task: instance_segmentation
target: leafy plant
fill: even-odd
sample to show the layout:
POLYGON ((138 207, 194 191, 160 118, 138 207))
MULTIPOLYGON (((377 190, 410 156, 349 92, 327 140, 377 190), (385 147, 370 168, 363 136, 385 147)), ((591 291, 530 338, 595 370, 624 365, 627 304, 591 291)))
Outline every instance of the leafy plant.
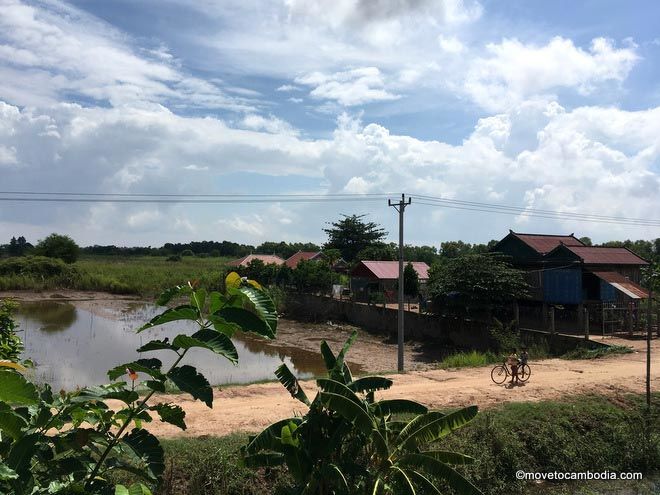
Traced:
POLYGON ((111 384, 87 388, 71 393, 54 394, 48 385, 38 388, 14 369, 0 368, 0 493, 28 494, 65 493, 110 494, 114 490, 108 476, 115 471, 126 471, 142 478, 145 483, 116 487, 115 494, 150 494, 149 489, 158 485, 165 468, 162 448, 157 438, 143 428, 143 423, 152 421, 152 415, 185 430, 185 412, 179 405, 150 401, 156 392, 164 392, 167 383, 212 407, 213 395, 209 381, 192 366, 180 364, 191 348, 204 348, 236 363, 239 356, 230 338, 236 330, 249 331, 271 339, 276 334, 277 318, 273 303, 257 283, 230 273, 225 282, 225 293, 207 291, 191 283, 165 291, 156 302, 164 306, 178 298, 187 297, 188 303, 170 307, 141 327, 138 331, 173 322, 194 322, 199 329, 190 335, 182 332, 173 339, 151 340, 139 348, 139 352, 164 351, 175 353, 174 363, 166 370, 159 359, 150 357, 119 365, 108 372, 111 384), (140 398, 134 384, 141 374, 145 379, 144 384, 150 392, 140 398), (111 399, 120 406, 112 408, 107 404, 111 399), (120 379, 128 375, 128 383, 120 379))
POLYGON ((18 362, 20 355, 23 350, 23 344, 20 338, 17 336, 15 331, 17 326, 12 318, 13 312, 18 305, 10 300, 2 300, 0 303, 0 361, 5 361, 18 362))
POLYGON ((393 382, 388 378, 371 376, 354 379, 344 358, 357 335, 353 333, 336 357, 324 340, 320 346, 329 377, 317 380, 320 390, 311 402, 297 379, 285 364, 278 368, 276 376, 293 397, 309 407, 307 414, 278 421, 251 439, 243 451, 245 462, 252 466, 272 466, 285 464, 295 481, 294 492, 300 494, 397 494, 438 493, 437 480, 443 480, 461 494, 480 494, 481 492, 449 465, 471 463, 473 458, 456 453, 440 450, 428 450, 428 446, 472 420, 477 414, 476 405, 447 414, 429 410, 420 403, 403 399, 375 400, 374 391, 389 389, 393 382))

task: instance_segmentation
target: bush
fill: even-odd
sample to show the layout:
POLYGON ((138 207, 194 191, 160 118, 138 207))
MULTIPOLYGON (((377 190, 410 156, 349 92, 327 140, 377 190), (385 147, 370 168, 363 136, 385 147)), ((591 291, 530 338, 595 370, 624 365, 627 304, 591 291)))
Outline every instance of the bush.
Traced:
POLYGON ((501 362, 501 358, 490 352, 483 353, 474 350, 469 352, 462 352, 450 355, 443 359, 440 363, 440 368, 452 368, 475 367, 483 366, 494 363, 501 362))
POLYGON ((181 255, 175 254, 177 255, 172 255, 167 258, 166 261, 171 262, 178 262, 182 261, 182 259, 181 255))
POLYGON ((68 236, 53 233, 38 243, 35 249, 35 253, 39 255, 51 258, 58 258, 67 263, 74 263, 78 258, 80 249, 73 239, 68 236))
POLYGON ((181 251, 181 256, 184 257, 194 256, 194 254, 192 250, 188 249, 181 251))
POLYGON ((13 318, 13 312, 17 306, 12 300, 2 300, 0 303, 0 360, 7 360, 17 362, 23 350, 23 344, 21 340, 15 333, 17 326, 13 318))

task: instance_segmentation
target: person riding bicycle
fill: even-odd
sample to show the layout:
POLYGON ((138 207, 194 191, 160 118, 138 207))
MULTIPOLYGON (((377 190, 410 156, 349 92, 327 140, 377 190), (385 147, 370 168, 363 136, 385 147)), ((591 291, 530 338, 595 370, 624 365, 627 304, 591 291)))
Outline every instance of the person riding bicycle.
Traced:
POLYGON ((519 361, 520 366, 526 365, 528 362, 529 356, 526 348, 522 348, 519 358, 520 363, 519 361))
POLYGON ((520 364, 520 360, 517 354, 517 350, 514 348, 511 353, 508 357, 506 363, 511 369, 511 381, 510 383, 519 382, 518 372, 518 368, 520 364))

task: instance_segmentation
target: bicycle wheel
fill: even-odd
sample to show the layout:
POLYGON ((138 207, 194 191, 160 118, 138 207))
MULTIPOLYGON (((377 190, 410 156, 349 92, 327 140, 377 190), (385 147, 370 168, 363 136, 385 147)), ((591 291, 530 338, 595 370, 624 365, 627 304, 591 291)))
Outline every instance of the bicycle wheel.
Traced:
POLYGON ((501 384, 505 382, 509 374, 507 368, 502 365, 498 365, 493 368, 491 372, 491 378, 495 384, 501 384))
POLYGON ((531 374, 531 370, 529 366, 526 364, 524 364, 519 367, 518 373, 518 377, 521 382, 526 382, 529 378, 531 374))

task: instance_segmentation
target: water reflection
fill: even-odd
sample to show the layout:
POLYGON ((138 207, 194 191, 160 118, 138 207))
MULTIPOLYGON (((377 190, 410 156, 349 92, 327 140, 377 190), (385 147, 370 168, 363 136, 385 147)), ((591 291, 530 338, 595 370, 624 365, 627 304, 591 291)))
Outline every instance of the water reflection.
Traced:
MULTIPOLYGON (((142 354, 137 353, 136 349, 148 341, 154 339, 172 338, 182 332, 193 333, 196 329, 194 325, 178 322, 155 328, 136 334, 135 329, 159 312, 160 308, 147 304, 141 304, 124 311, 117 311, 112 318, 105 318, 66 303, 50 301, 44 301, 37 303, 24 303, 18 312, 17 317, 25 344, 24 356, 32 359, 37 365, 32 372, 34 381, 51 383, 54 389, 71 389, 108 382, 106 372, 117 365, 143 357, 156 357, 163 362, 164 367, 169 366, 176 356, 170 351, 159 351, 142 354)), ((197 367, 212 384, 241 383, 274 378, 274 370, 284 361, 300 378, 308 378, 323 371, 323 363, 316 353, 293 348, 276 348, 254 336, 238 333, 233 338, 239 357, 239 363, 236 367, 222 357, 201 349, 191 349, 187 355, 186 362, 197 367)))
POLYGON ((77 310, 72 304, 49 301, 38 301, 34 302, 25 302, 20 305, 17 312, 20 316, 36 325, 40 325, 40 329, 46 331, 58 331, 65 330, 75 322, 77 317, 77 310))

